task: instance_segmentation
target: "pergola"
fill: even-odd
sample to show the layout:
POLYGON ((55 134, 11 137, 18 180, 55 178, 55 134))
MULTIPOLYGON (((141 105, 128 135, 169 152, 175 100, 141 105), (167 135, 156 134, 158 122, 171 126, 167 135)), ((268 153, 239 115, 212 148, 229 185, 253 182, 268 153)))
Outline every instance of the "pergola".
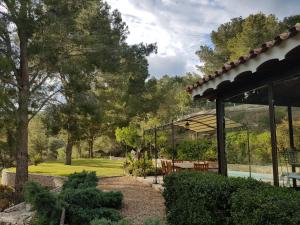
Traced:
MULTIPOLYGON (((155 179, 155 183, 157 183, 157 162, 158 156, 157 135, 157 131, 162 130, 166 130, 170 129, 172 134, 172 145, 173 153, 172 160, 173 168, 174 170, 175 140, 175 127, 184 129, 195 133, 196 135, 201 134, 214 134, 217 129, 216 123, 217 119, 216 112, 215 110, 210 110, 212 111, 199 112, 187 115, 171 122, 144 131, 144 134, 150 132, 154 133, 154 141, 155 157, 156 163, 155 161, 156 168, 155 179)), ((224 120, 230 129, 239 128, 245 126, 232 120, 228 118, 224 117, 224 120)))
POLYGON ((275 106, 285 106, 288 110, 290 147, 294 149, 294 141, 292 113, 292 107, 300 107, 300 24, 297 24, 287 32, 279 35, 269 42, 262 44, 261 48, 251 50, 248 55, 242 56, 236 61, 227 63, 218 71, 211 75, 206 75, 199 81, 188 89, 194 99, 208 99, 216 102, 216 118, 218 149, 219 172, 223 175, 227 176, 227 161, 225 145, 225 108, 224 106, 226 102, 237 103, 243 103, 261 105, 268 105, 270 128, 272 152, 272 164, 274 185, 279 186, 278 161, 275 115, 275 106))

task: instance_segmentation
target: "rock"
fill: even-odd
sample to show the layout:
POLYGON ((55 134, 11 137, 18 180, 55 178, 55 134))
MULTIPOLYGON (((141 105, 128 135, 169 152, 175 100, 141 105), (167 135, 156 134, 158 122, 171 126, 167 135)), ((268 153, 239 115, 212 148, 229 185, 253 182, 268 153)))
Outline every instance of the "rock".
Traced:
POLYGON ((23 202, 19 204, 5 210, 4 212, 0 213, 0 224, 3 225, 29 225, 34 215, 34 213, 35 212, 31 211, 31 207, 30 205, 23 202))

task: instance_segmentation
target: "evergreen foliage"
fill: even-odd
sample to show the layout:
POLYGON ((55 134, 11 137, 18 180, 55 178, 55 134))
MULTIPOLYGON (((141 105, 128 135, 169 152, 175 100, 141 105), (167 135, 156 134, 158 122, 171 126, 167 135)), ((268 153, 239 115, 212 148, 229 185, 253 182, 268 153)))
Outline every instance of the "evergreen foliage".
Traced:
POLYGON ((63 187, 63 189, 59 194, 50 192, 50 191, 38 184, 33 182, 29 182, 26 184, 24 194, 26 202, 30 203, 36 212, 36 216, 34 220, 34 224, 38 225, 51 225, 58 224, 63 206, 66 210, 66 219, 65 223, 75 225, 89 225, 90 221, 104 218, 113 221, 119 221, 121 218, 120 213, 116 210, 121 208, 122 204, 123 196, 121 192, 104 192, 96 188, 98 180, 94 173, 83 172, 71 175, 63 187))
POLYGON ((296 15, 285 17, 281 22, 274 14, 266 15, 262 13, 255 14, 252 14, 245 18, 239 17, 231 19, 231 21, 220 25, 217 30, 211 32, 211 40, 213 44, 213 47, 205 45, 200 47, 200 48, 196 53, 200 60, 204 65, 198 67, 203 74, 209 75, 222 68, 223 64, 229 61, 236 60, 241 56, 246 55, 251 50, 260 47, 263 43, 274 39, 279 34, 285 31, 290 27, 295 25, 298 22, 300 22, 300 16, 296 15))
POLYGON ((62 203, 61 205, 57 195, 51 192, 43 187, 39 184, 34 182, 28 182, 25 186, 24 191, 24 195, 25 201, 31 204, 36 213, 33 223, 33 224, 38 225, 57 225, 59 222, 60 217, 62 208, 62 203))
POLYGON ((186 172, 176 173, 166 176, 164 184, 165 189, 163 194, 166 202, 166 207, 168 224, 173 225, 179 224, 200 225, 217 225, 221 224, 226 225, 250 225, 271 224, 276 225, 293 224, 295 225, 299 223, 300 217, 298 212, 300 212, 299 204, 300 196, 298 192, 287 188, 277 187, 253 179, 235 178, 229 178, 211 173, 186 172))
POLYGON ((70 189, 78 189, 85 188, 96 187, 98 182, 98 179, 95 172, 91 172, 83 171, 84 172, 71 174, 68 178, 68 180, 64 183, 63 188, 63 190, 70 189))

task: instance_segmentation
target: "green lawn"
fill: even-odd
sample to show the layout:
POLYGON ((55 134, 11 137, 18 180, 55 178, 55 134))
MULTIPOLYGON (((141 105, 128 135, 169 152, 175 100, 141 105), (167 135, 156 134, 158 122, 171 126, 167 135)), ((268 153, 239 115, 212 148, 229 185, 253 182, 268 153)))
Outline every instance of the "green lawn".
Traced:
MULTIPOLYGON (((37 166, 33 165, 29 167, 29 173, 34 173, 51 175, 62 176, 67 176, 73 173, 78 172, 82 172, 83 170, 88 171, 95 171, 98 176, 119 176, 124 175, 123 168, 123 160, 97 159, 74 159, 71 166, 64 165, 64 163, 56 161, 57 162, 46 162, 42 163, 37 166)), ((11 168, 10 171, 15 171, 15 168, 11 168)))

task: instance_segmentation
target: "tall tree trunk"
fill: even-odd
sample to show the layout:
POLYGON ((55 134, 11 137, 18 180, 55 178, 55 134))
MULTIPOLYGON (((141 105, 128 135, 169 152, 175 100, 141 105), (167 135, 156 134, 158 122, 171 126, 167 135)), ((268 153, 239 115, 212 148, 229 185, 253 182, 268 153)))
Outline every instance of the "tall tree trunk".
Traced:
POLYGON ((88 146, 89 158, 91 158, 91 142, 92 141, 88 140, 88 146))
POLYGON ((94 144, 94 138, 93 137, 88 140, 89 148, 89 156, 91 159, 94 158, 94 154, 93 150, 94 144))
POLYGON ((93 160, 94 156, 94 139, 92 136, 91 141, 91 157, 93 160))
POLYGON ((82 152, 81 147, 81 143, 79 140, 76 144, 77 148, 77 153, 78 151, 79 158, 82 158, 82 152))
POLYGON ((24 37, 25 35, 20 32, 19 34, 20 42, 20 68, 18 76, 18 84, 19 88, 18 99, 17 122, 16 139, 16 174, 15 185, 17 196, 21 194, 23 187, 25 183, 28 179, 28 130, 29 116, 28 110, 30 93, 29 92, 29 84, 28 63, 28 59, 27 46, 28 40, 24 37))
POLYGON ((71 134, 68 134, 68 139, 66 149, 66 155, 65 164, 67 165, 71 165, 72 161, 72 153, 73 145, 73 141, 71 137, 71 134))
POLYGON ((15 131, 12 130, 14 129, 8 128, 7 127, 6 134, 6 140, 8 147, 8 154, 7 165, 8 167, 12 167, 15 160, 15 151, 16 147, 15 140, 15 131))

